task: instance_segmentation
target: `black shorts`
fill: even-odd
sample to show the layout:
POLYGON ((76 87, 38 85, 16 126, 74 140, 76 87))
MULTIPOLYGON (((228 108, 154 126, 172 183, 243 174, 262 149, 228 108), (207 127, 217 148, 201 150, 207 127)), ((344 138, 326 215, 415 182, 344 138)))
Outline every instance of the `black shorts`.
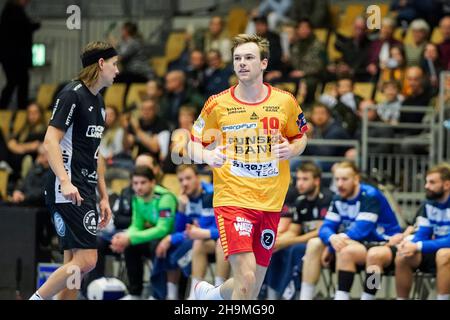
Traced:
POLYGON ((97 249, 97 240, 96 240, 98 220, 98 213, 94 202, 83 201, 80 207, 71 203, 53 204, 48 205, 52 221, 55 227, 59 240, 61 250, 80 249, 97 249))
POLYGON ((420 263, 417 269, 423 272, 428 273, 436 273, 436 252, 432 252, 434 253, 422 253, 422 258, 420 263))

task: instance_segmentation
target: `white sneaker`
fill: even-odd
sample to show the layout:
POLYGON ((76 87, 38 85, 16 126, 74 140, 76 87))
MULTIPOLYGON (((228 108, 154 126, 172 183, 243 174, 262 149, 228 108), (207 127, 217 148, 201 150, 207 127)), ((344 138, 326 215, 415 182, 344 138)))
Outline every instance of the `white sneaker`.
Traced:
POLYGON ((141 297, 137 295, 131 295, 129 294, 120 299, 121 300, 141 300, 141 297))
POLYGON ((194 288, 194 295, 196 300, 207 300, 205 298, 210 289, 216 288, 213 285, 205 281, 199 281, 194 288))

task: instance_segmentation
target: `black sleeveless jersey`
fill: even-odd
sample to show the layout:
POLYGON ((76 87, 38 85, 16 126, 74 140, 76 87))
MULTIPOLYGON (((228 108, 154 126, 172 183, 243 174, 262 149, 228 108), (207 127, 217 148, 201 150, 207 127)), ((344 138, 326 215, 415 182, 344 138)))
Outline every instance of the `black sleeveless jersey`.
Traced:
MULTIPOLYGON (((99 152, 99 146, 104 129, 105 121, 105 108, 103 98, 99 93, 95 97, 81 81, 72 81, 61 90, 54 103, 53 112, 50 120, 49 125, 65 131, 64 136, 60 143, 64 165, 66 171, 73 185, 78 188, 81 196, 85 201, 96 202, 97 168, 97 163, 99 152)), ((71 201, 64 198, 60 189, 60 182, 53 172, 52 172, 46 185, 45 195, 47 204, 58 203, 70 203, 71 201)))

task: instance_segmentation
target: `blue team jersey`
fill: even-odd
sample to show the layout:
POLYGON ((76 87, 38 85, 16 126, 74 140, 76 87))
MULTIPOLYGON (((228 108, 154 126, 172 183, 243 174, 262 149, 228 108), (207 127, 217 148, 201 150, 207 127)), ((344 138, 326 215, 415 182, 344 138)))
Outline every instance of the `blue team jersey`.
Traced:
POLYGON ((433 253, 442 248, 450 248, 450 196, 445 203, 439 203, 435 201, 428 200, 424 202, 419 211, 417 219, 418 230, 411 241, 419 243, 419 248, 422 253, 433 253))
POLYGON ((402 232, 397 219, 387 200, 380 190, 370 185, 360 183, 360 193, 353 199, 342 199, 339 195, 335 195, 331 203, 323 224, 319 231, 319 236, 325 244, 330 245, 329 238, 334 234, 342 232, 352 239, 358 241, 376 242, 387 241, 389 237, 397 233, 402 232))
POLYGON ((202 187, 202 193, 197 198, 189 198, 189 201, 184 212, 177 211, 175 221, 175 232, 171 236, 171 241, 172 245, 176 245, 182 242, 185 238, 184 233, 186 223, 192 224, 196 221, 202 229, 209 229, 211 234, 211 239, 216 240, 219 236, 214 215, 213 202, 213 185, 202 181, 201 183, 202 187))

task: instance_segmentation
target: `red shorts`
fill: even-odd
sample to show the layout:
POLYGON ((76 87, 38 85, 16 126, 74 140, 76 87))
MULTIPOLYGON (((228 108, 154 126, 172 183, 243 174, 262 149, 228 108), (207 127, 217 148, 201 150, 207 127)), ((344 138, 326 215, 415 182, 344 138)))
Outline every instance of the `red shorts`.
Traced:
POLYGON ((276 238, 277 229, 280 218, 280 213, 249 209, 240 207, 230 206, 214 207, 214 210, 221 243, 226 259, 231 255, 238 253, 249 252, 254 252, 257 264, 264 267, 268 267, 276 238))

